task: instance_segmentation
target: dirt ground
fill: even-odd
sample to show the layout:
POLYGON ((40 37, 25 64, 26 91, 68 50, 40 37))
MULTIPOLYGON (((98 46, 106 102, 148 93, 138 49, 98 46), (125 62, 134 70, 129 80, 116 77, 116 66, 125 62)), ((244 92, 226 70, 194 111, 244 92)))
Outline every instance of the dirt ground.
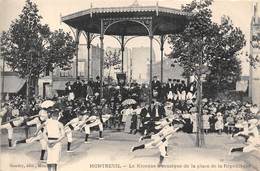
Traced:
MULTIPOLYGON (((84 134, 76 131, 73 136, 74 140, 72 144, 73 153, 66 153, 66 140, 64 138, 60 163, 57 170, 64 171, 83 171, 126 170, 140 170, 144 171, 157 170, 195 171, 199 170, 206 171, 260 171, 260 152, 256 151, 249 153, 236 153, 232 155, 228 155, 229 147, 238 147, 244 145, 242 140, 238 139, 231 139, 229 135, 224 134, 220 135, 214 134, 209 134, 205 136, 206 143, 206 147, 202 148, 197 148, 194 146, 195 142, 195 134, 178 133, 173 136, 169 143, 169 157, 165 159, 162 166, 158 166, 159 157, 159 153, 158 149, 146 149, 133 152, 130 152, 131 146, 140 144, 137 139, 141 136, 139 134, 134 135, 122 132, 111 130, 104 130, 104 140, 97 140, 98 132, 93 132, 89 138, 90 144, 84 144, 84 134)), ((18 144, 15 149, 7 149, 7 135, 5 131, 2 131, 1 138, 1 142, 0 171, 19 171, 23 170, 28 171, 43 171, 47 170, 46 163, 39 162, 40 150, 40 145, 38 141, 31 144, 18 144)), ((21 139, 25 137, 24 132, 15 130, 14 139, 21 139)))

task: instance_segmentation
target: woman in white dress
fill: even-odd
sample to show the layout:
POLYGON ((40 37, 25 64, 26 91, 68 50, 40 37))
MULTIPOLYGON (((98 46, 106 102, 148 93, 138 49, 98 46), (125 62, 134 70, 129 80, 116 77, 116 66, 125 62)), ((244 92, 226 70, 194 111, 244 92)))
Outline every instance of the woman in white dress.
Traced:
POLYGON ((43 135, 46 140, 48 145, 47 148, 47 163, 48 171, 57 171, 57 166, 60 159, 61 153, 61 146, 62 148, 61 140, 65 137, 65 133, 64 128, 62 123, 58 121, 59 114, 57 113, 59 112, 54 112, 50 114, 50 119, 49 119, 40 126, 37 131, 36 134, 37 135, 39 131, 43 128, 44 128, 44 133, 43 135))
POLYGON ((137 130, 139 130, 141 124, 140 115, 142 109, 141 106, 137 105, 137 107, 134 111, 136 112, 137 116, 137 130))
POLYGON ((205 133, 207 134, 209 129, 210 129, 210 125, 209 121, 210 115, 209 115, 207 110, 203 110, 202 121, 203 119, 203 128, 205 133))
POLYGON ((192 132, 195 133, 197 132, 197 120, 198 114, 196 110, 194 108, 194 111, 192 111, 191 118, 190 117, 191 121, 193 127, 192 132))
POLYGON ((125 125, 124 132, 129 133, 130 133, 131 128, 130 130, 132 116, 133 110, 132 106, 129 106, 128 109, 127 108, 124 114, 125 114, 125 125))
POLYGON ((223 130, 224 126, 223 116, 222 115, 220 112, 218 112, 216 118, 217 120, 215 124, 215 130, 219 133, 217 134, 221 134, 223 130))
POLYGON ((121 111, 122 120, 120 121, 124 124, 125 124, 127 115, 127 109, 129 109, 125 106, 121 111))

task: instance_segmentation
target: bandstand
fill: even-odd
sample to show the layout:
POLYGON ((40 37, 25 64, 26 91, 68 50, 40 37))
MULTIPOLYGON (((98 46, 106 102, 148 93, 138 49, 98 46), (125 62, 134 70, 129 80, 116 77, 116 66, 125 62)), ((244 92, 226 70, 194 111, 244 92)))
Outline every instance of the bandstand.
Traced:
MULTIPOLYGON (((132 6, 122 7, 96 8, 92 8, 67 15, 61 17, 62 22, 75 29, 75 38, 78 48, 80 34, 83 32, 87 40, 88 57, 88 80, 89 78, 89 65, 90 61, 89 52, 91 42, 95 37, 100 36, 100 42, 101 51, 100 60, 100 75, 101 97, 103 97, 103 73, 104 51, 104 35, 107 35, 115 37, 121 45, 122 60, 121 71, 124 72, 123 63, 123 54, 126 43, 135 37, 142 36, 149 36, 150 44, 150 78, 149 85, 150 89, 149 98, 149 102, 151 102, 152 94, 152 90, 151 86, 152 80, 152 58, 153 40, 156 40, 160 44, 161 58, 161 80, 163 77, 163 57, 164 43, 168 34, 176 34, 183 31, 192 14, 180 11, 176 9, 163 7, 157 5, 153 6, 141 6, 137 4, 133 4, 132 6)), ((78 55, 76 51, 76 77, 78 74, 78 55)))

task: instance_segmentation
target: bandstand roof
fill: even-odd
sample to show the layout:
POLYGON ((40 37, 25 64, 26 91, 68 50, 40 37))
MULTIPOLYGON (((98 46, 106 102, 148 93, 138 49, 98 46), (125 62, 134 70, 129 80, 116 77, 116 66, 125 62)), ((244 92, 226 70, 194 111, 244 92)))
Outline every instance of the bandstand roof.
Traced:
POLYGON ((104 22, 109 21, 111 25, 109 27, 105 27, 105 35, 114 35, 137 36, 143 36, 148 35, 147 29, 139 22, 134 21, 139 21, 149 27, 153 27, 151 29, 154 35, 158 35, 171 34, 178 33, 184 30, 185 26, 192 15, 191 13, 187 13, 176 9, 157 6, 130 6, 128 7, 120 7, 98 8, 92 8, 85 10, 73 13, 62 17, 61 20, 68 25, 76 29, 85 31, 86 32, 95 33, 99 34, 101 31, 101 20, 103 19, 104 22), (152 21, 150 25, 149 24, 150 21, 152 21), (117 21, 120 20, 120 22, 117 21))

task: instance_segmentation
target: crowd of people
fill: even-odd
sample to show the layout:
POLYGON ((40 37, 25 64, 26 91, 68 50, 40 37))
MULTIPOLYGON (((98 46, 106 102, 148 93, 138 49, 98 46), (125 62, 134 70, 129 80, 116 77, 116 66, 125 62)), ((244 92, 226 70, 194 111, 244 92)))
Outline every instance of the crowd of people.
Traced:
MULTIPOLYGON (((43 127, 46 130, 51 129, 45 124, 56 125, 57 130, 64 129, 61 134, 67 137, 67 152, 72 152, 71 147, 73 139, 73 131, 79 131, 85 133, 85 143, 89 143, 88 137, 92 130, 99 130, 99 139, 103 139, 103 129, 116 129, 131 134, 141 133, 141 139, 156 137, 151 144, 156 144, 155 146, 150 144, 134 147, 132 151, 145 148, 158 147, 161 153, 160 160, 160 164, 167 153, 167 143, 164 142, 169 139, 170 135, 181 129, 185 133, 194 133, 198 132, 198 112, 196 104, 196 92, 197 88, 195 80, 188 84, 184 80, 168 79, 167 83, 161 83, 155 76, 152 82, 152 101, 148 104, 149 90, 147 86, 142 86, 136 83, 122 86, 114 85, 107 86, 104 90, 104 97, 100 98, 100 81, 98 76, 95 81, 91 80, 87 82, 82 81, 78 78, 72 85, 70 82, 66 83, 66 92, 60 97, 56 97, 50 100, 43 99, 39 97, 30 98, 29 109, 26 104, 26 100, 19 96, 15 96, 8 101, 2 104, 1 115, 1 129, 7 129, 9 147, 12 148, 17 144, 24 143, 31 143, 39 140, 42 148, 40 159, 44 161, 44 155, 48 146, 44 140, 44 134, 43 127), (17 127, 21 127, 25 128, 26 135, 25 139, 13 141, 13 130, 17 127), (33 137, 28 136, 28 129, 36 124, 37 130, 33 137), (51 116, 57 119, 61 125, 47 121, 51 116), (53 103, 50 108, 43 105, 46 102, 53 103)), ((259 121, 259 109, 257 105, 253 105, 247 102, 205 98, 202 101, 202 127, 206 134, 214 132, 221 134, 224 132, 233 136, 239 132, 248 129, 250 126, 252 119, 259 121)), ((58 131, 52 135, 48 130, 48 137, 51 141, 60 142, 60 138, 57 137, 58 131)), ((256 126, 260 122, 254 122, 256 126)), ((56 167, 55 165, 50 167, 56 167)))
MULTIPOLYGON (((157 99, 158 101, 163 102, 168 99, 181 100, 190 100, 195 99, 196 86, 196 82, 194 81, 188 84, 186 84, 185 80, 175 79, 168 79, 168 82, 162 83, 158 80, 157 76, 154 76, 152 82, 152 89, 153 97, 157 99)), ((143 102, 147 102, 149 97, 149 86, 146 84, 139 84, 134 80, 132 83, 121 85, 114 82, 110 85, 103 83, 103 98, 109 101, 117 100, 119 99, 112 98, 119 95, 121 98, 120 100, 124 100, 130 98, 134 99, 139 104, 143 102)), ((97 75, 95 82, 92 77, 88 81, 82 80, 78 77, 76 81, 72 84, 69 80, 65 86, 65 92, 61 94, 69 97, 68 101, 69 100, 77 99, 82 98, 87 98, 90 96, 95 96, 95 95, 99 97, 100 89, 100 79, 97 75)))

